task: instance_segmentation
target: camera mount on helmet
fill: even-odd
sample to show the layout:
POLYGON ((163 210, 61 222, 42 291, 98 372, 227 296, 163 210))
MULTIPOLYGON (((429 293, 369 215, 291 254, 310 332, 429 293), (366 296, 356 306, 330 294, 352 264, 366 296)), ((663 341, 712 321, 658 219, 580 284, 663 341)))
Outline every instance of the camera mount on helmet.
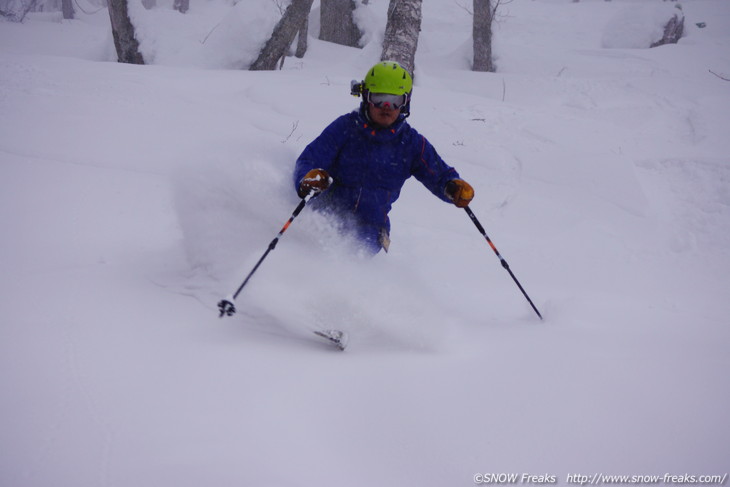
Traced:
POLYGON ((352 96, 359 97, 363 95, 364 89, 364 82, 362 81, 352 80, 350 83, 350 93, 352 96))

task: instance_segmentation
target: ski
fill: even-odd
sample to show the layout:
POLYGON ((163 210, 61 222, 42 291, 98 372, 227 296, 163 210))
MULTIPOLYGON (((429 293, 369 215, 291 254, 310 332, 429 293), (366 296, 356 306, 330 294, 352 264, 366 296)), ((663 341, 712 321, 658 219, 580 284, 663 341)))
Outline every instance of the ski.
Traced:
POLYGON ((347 345, 348 339, 348 335, 340 330, 318 330, 313 332, 314 334, 326 340, 331 344, 337 347, 340 351, 344 351, 347 345))

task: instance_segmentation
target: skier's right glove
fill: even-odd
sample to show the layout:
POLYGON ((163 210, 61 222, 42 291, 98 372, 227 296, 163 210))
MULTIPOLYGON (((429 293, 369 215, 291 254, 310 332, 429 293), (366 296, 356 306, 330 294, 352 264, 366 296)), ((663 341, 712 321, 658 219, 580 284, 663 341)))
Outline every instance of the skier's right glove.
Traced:
POLYGON ((310 194, 316 195, 326 190, 332 182, 332 179, 324 169, 313 169, 307 172, 301 181, 298 190, 299 197, 303 198, 310 194))

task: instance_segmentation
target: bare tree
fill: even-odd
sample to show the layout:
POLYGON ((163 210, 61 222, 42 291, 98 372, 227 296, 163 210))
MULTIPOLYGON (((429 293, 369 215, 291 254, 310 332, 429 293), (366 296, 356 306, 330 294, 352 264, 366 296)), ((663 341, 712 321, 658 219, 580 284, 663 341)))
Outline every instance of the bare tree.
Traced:
POLYGON ((271 37, 265 44, 258 57, 250 66, 249 70, 275 70, 278 61, 286 55, 296 35, 301 29, 310 12, 313 0, 293 0, 287 8, 282 17, 275 27, 271 37))
POLYGON ((381 60, 396 61, 408 71, 413 74, 415 63, 415 58, 422 17, 422 0, 390 0, 388 12, 388 17, 381 56, 381 60))
POLYGON ((356 4, 355 0, 321 0, 320 23, 320 40, 331 42, 347 46, 358 47, 362 34, 354 21, 353 14, 356 8, 356 4))
POLYGON ((24 6, 22 14, 20 16, 18 21, 22 23, 29 12, 34 11, 38 2, 38 0, 32 0, 25 6, 24 6))
POLYGON ((109 0, 109 12, 115 46, 118 58, 118 62, 122 63, 137 64, 145 64, 143 57, 139 50, 139 44, 135 37, 135 32, 134 27, 128 15, 127 0, 109 0))
POLYGON ((178 11, 182 13, 186 13, 189 9, 190 0, 174 0, 173 8, 178 11))
POLYGON ((492 0, 473 0, 473 67, 473 71, 494 72, 495 70, 492 57, 492 23, 496 9, 496 5, 492 8, 492 0))
POLYGON ((307 17, 304 21, 299 31, 297 38, 297 47, 295 53, 295 57, 299 58, 303 58, 307 50, 308 46, 308 30, 309 22, 307 17))
POLYGON ((62 14, 64 19, 73 19, 75 14, 72 2, 74 0, 62 0, 61 3, 62 14))

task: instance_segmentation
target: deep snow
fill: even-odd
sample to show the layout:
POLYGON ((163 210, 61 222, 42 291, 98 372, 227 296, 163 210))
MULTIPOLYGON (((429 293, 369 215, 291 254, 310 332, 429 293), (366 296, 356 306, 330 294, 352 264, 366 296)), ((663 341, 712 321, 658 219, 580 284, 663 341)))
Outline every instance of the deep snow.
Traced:
POLYGON ((496 74, 468 72, 470 16, 458 3, 425 1, 411 122, 477 190, 472 208, 546 319, 540 323, 467 216, 409 180, 392 213, 392 252, 370 260, 354 257, 327 221, 305 209, 241 295, 236 318, 218 319, 215 303, 239 284, 298 203, 289 177, 297 154, 334 118, 356 106, 347 89, 378 57, 386 0, 371 0, 371 11, 360 13, 371 41, 362 51, 311 40, 305 59, 288 58, 283 71, 255 73, 227 68, 250 55, 253 31, 236 26, 235 18, 247 19, 223 2, 196 2, 186 17, 161 8, 134 13, 144 29, 143 49, 156 64, 142 67, 114 64, 106 10, 68 22, 49 14, 30 15, 23 25, 0 21, 0 384, 0 481, 7 486, 243 486, 473 485, 478 472, 551 474, 567 485, 567 474, 723 474, 727 472, 730 248, 730 83, 717 76, 730 77, 730 3, 722 0, 684 0, 687 34, 678 45, 649 49, 611 49, 609 24, 630 7, 664 2, 517 0, 502 6, 495 32, 496 74), (309 336, 319 326, 347 328, 352 340, 346 353, 335 352, 309 336))

